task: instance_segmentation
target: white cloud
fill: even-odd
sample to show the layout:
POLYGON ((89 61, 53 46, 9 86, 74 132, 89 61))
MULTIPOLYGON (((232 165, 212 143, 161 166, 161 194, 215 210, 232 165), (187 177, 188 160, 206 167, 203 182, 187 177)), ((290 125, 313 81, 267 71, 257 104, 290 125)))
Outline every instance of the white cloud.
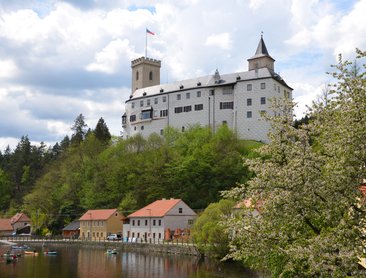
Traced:
POLYGON ((231 37, 229 33, 225 32, 226 33, 214 34, 213 34, 207 37, 205 44, 209 46, 216 46, 227 50, 231 48, 232 40, 231 42, 231 37))
POLYGON ((13 77, 18 74, 18 69, 16 65, 12 60, 9 59, 7 60, 0 61, 0 78, 8 78, 13 77))
POLYGON ((250 0, 249 6, 252 10, 256 10, 260 8, 264 3, 264 0, 250 0))

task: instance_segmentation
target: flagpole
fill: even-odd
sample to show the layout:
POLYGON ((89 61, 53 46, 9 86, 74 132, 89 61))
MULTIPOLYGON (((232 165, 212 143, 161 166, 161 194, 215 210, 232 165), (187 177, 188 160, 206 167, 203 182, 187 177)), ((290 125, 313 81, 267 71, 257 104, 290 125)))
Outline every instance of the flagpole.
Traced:
POLYGON ((147 28, 145 31, 145 58, 147 58, 147 28))

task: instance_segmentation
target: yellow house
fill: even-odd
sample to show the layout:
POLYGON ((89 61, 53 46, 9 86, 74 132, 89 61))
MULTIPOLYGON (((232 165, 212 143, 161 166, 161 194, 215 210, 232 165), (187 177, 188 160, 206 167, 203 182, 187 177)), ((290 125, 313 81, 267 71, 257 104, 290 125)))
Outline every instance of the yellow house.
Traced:
POLYGON ((113 234, 122 234, 122 221, 123 215, 118 212, 117 209, 103 209, 99 210, 88 210, 80 219, 80 239, 97 240, 104 240, 108 235, 113 234))

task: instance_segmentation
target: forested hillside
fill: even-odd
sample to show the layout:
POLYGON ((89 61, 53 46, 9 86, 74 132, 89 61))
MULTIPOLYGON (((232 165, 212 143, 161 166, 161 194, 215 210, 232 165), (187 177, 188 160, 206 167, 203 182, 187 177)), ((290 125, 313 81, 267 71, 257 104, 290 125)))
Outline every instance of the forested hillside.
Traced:
POLYGON ((52 147, 48 148, 44 145, 32 146, 26 136, 22 139, 13 153, 9 150, 1 155, 0 190, 0 208, 3 213, 11 214, 18 210, 24 210, 31 216, 35 227, 39 232, 58 231, 66 223, 78 217, 87 209, 117 207, 126 214, 157 199, 166 198, 181 198, 195 209, 204 209, 207 205, 220 199, 220 191, 228 189, 239 182, 243 184, 250 176, 249 171, 243 166, 242 157, 251 155, 250 149, 259 144, 240 140, 224 125, 213 135, 210 129, 195 126, 183 133, 173 129, 166 129, 163 136, 153 135, 146 139, 138 136, 127 139, 112 139, 105 123, 102 118, 94 130, 88 129, 81 114, 76 118, 73 128, 73 135, 52 147))

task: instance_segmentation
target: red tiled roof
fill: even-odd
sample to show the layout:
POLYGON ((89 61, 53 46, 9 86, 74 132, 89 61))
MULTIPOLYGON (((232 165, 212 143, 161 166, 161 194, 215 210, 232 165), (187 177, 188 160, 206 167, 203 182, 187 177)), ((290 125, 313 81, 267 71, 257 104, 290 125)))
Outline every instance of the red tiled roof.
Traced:
POLYGON ((0 219, 0 231, 13 231, 13 227, 12 227, 10 219, 0 219))
POLYGON ((164 200, 158 200, 152 203, 133 213, 129 215, 128 214, 128 218, 133 217, 162 217, 182 200, 180 199, 170 199, 166 200, 162 199, 164 200))
POLYGON ((31 220, 28 216, 23 213, 16 213, 10 220, 12 224, 13 224, 20 221, 28 222, 32 221, 31 220))
POLYGON ((89 210, 78 220, 106 220, 110 218, 113 214, 117 212, 117 209, 102 209, 98 210, 89 210))

